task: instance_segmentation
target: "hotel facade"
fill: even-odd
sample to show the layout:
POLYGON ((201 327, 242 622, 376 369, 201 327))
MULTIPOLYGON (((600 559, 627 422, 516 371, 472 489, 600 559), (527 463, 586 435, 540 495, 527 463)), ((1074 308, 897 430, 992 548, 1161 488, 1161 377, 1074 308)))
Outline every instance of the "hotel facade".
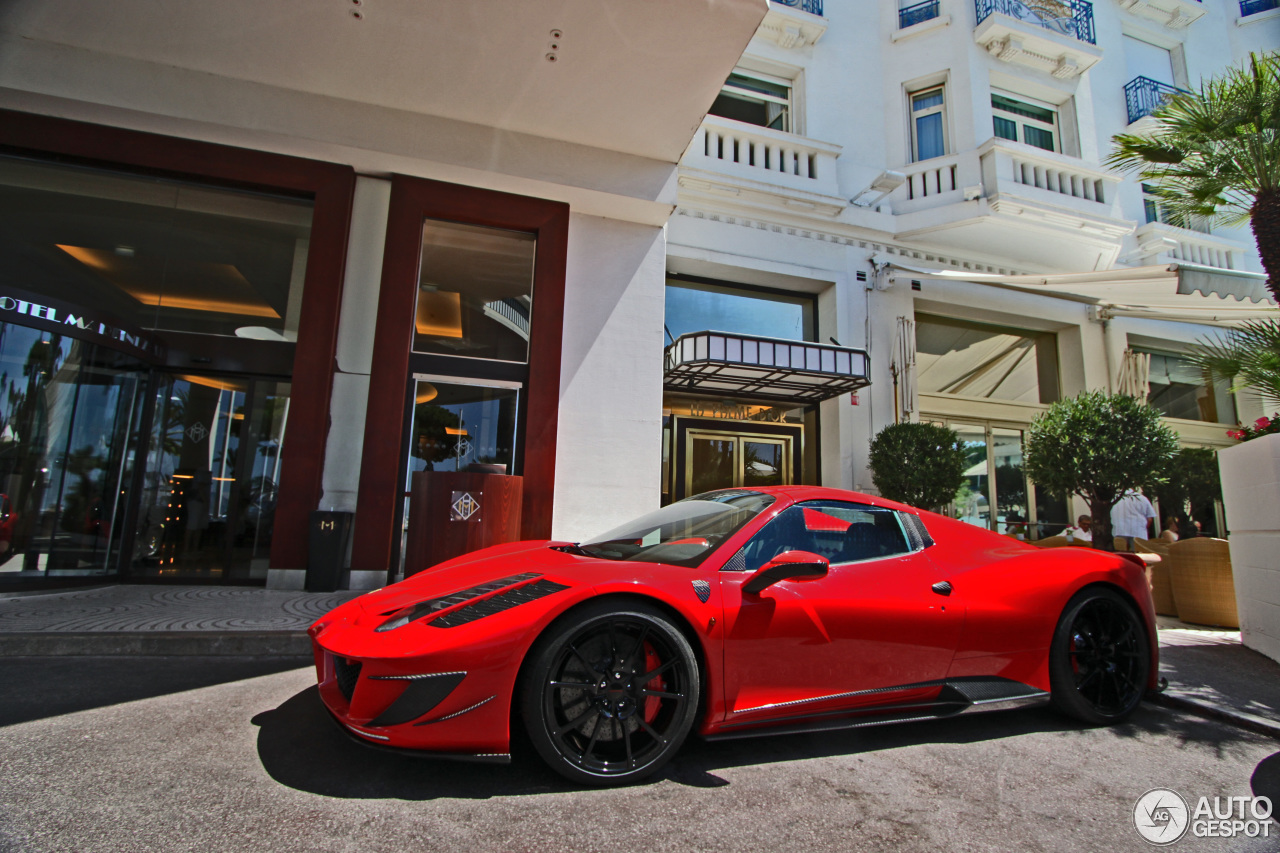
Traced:
POLYGON ((722 486, 811 483, 872 491, 866 447, 879 428, 906 419, 948 423, 964 437, 973 460, 954 515, 1005 532, 1053 532, 1072 514, 1067 498, 1038 492, 1021 471, 1022 431, 1051 402, 1094 387, 1144 394, 1190 446, 1225 446, 1227 426, 1261 413, 1258 400, 1208 383, 1181 358, 1190 343, 1270 307, 1248 230, 1172 227, 1140 184, 1103 166, 1112 134, 1141 126, 1162 96, 1280 44, 1280 11, 1258 0, 936 0, 919 4, 683 0, 611 4, 326 0, 301 10, 240 0, 180 8, 161 20, 143 0, 95 3, 11 2, 0 14, 0 253, 0 589, 112 581, 304 585, 312 511, 352 513, 347 586, 377 588, 403 574, 415 472, 476 470, 522 476, 521 535, 579 540, 668 501, 722 486))

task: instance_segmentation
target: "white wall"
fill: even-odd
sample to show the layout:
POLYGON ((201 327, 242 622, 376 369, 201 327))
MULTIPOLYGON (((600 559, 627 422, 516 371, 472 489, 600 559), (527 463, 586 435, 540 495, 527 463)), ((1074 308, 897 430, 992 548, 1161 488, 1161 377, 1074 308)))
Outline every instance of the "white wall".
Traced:
POLYGON ((556 473, 556 495, 552 526, 552 537, 580 541, 659 506, 660 494, 663 328, 666 242, 664 229, 589 216, 571 215, 569 232, 556 473))

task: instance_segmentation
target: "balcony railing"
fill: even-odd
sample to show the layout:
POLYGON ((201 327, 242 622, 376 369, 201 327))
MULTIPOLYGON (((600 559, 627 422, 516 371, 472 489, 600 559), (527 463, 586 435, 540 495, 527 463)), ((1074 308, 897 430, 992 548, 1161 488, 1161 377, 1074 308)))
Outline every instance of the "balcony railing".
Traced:
POLYGON ((904 8, 899 9, 899 28, 903 29, 925 21, 934 19, 939 16, 939 0, 927 0, 904 8))
POLYGON ((977 24, 981 23, 994 13, 999 13, 1076 39, 1091 44, 1096 44, 1092 4, 1083 0, 1040 0, 1033 6, 1018 0, 975 0, 977 24))
POLYGON ((1178 88, 1140 75, 1127 83, 1124 88, 1129 122, 1131 124, 1150 114, 1165 103, 1169 97, 1182 91, 1178 88))
POLYGON ((779 5, 795 8, 821 17, 823 13, 823 0, 770 0, 779 5))
POLYGON ((820 185, 834 191, 835 163, 839 148, 794 135, 710 116, 704 120, 691 145, 689 162, 694 164, 699 155, 707 161, 730 163, 742 168, 744 175, 753 173, 756 180, 772 180, 772 175, 787 176, 801 186, 813 181, 813 191, 820 185))
POLYGON ((1280 7, 1280 0, 1240 0, 1239 4, 1241 16, 1248 16, 1280 7))

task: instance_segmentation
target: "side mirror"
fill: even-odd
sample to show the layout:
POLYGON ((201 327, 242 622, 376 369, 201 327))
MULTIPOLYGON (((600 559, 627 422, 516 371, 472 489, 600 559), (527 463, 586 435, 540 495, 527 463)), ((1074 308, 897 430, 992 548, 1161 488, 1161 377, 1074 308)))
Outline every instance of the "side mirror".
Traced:
POLYGON ((829 568, 829 560, 810 552, 794 550, 781 553, 755 572, 742 586, 743 593, 757 594, 773 584, 783 580, 813 580, 826 576, 829 568))

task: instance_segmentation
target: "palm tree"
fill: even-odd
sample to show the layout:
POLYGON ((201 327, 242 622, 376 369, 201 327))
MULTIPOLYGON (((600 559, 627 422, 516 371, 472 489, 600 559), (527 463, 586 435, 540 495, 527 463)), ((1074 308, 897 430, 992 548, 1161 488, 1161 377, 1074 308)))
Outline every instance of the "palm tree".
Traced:
POLYGON ((1213 339, 1200 341, 1189 354, 1189 359, 1216 377, 1232 383, 1232 392, 1251 386, 1260 393, 1266 405, 1280 407, 1280 323, 1276 320, 1269 319, 1251 321, 1237 328, 1226 330, 1213 339))
POLYGON ((1261 55, 1252 54, 1247 67, 1228 69, 1221 77, 1202 82, 1199 91, 1174 94, 1152 114, 1156 126, 1148 133, 1115 135, 1108 165, 1124 171, 1135 172, 1160 200, 1171 224, 1185 227, 1195 219, 1212 218, 1226 225, 1250 222, 1272 294, 1280 301, 1280 52, 1261 55))

